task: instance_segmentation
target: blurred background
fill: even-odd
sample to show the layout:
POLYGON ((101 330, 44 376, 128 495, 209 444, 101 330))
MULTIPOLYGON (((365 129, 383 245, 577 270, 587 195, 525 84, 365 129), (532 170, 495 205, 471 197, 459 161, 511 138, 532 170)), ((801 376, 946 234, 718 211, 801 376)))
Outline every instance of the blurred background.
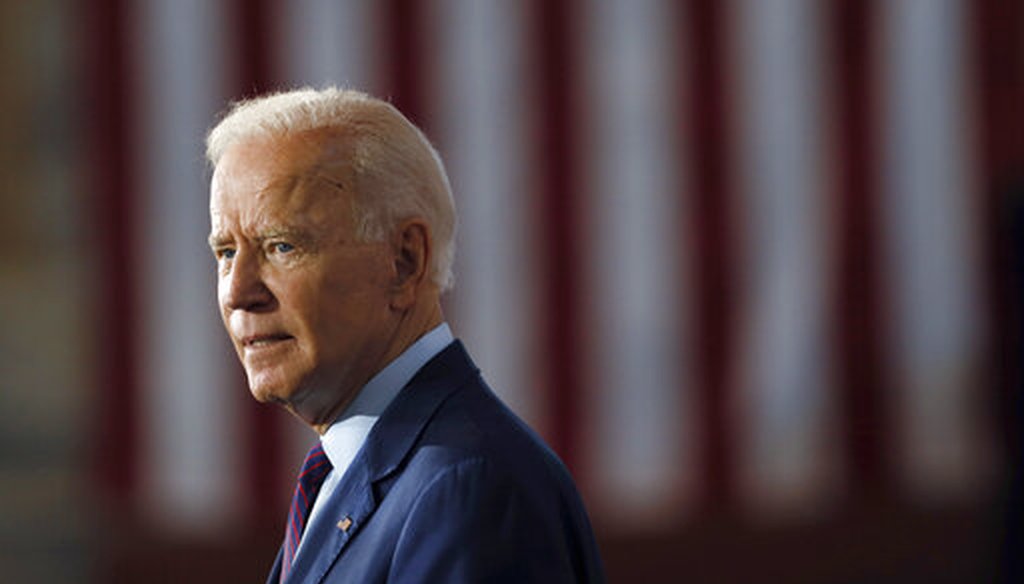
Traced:
POLYGON ((998 0, 382 0, 13 0, 0 2, 0 173, 0 580, 7 582, 261 582, 278 547, 294 474, 314 435, 281 412, 252 401, 218 319, 209 251, 204 133, 231 100, 301 84, 353 86, 390 99, 433 138, 448 166, 461 215, 455 288, 446 301, 447 316, 497 392, 547 439, 572 470, 587 501, 612 582, 1021 582, 1021 347, 1024 238, 1024 5, 998 0))

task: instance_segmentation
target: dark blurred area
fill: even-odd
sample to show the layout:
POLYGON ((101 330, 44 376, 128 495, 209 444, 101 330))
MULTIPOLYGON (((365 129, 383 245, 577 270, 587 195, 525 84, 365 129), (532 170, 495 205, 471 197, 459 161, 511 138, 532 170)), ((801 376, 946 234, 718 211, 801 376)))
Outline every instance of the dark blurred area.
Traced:
POLYGON ((250 399, 219 326, 208 250, 204 132, 231 101, 285 86, 348 84, 390 99, 434 139, 448 166, 461 215, 456 288, 447 300, 446 314, 500 395, 548 440, 573 471, 595 523, 610 582, 1024 582, 1024 301, 1024 4, 1007 0, 691 0, 675 1, 273 0, 0 0, 0 112, 0 327, 0 580, 7 582, 261 582, 280 544, 290 482, 312 433, 250 399))

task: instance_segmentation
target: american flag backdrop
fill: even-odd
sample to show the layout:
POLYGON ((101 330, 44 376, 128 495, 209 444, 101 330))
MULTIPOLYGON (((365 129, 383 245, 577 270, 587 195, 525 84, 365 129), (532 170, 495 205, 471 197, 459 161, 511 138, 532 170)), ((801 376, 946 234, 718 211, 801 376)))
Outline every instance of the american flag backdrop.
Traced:
POLYGON ((314 435, 282 412, 253 402, 217 316, 213 262, 206 247, 208 170, 203 158, 203 135, 230 101, 280 87, 335 84, 356 87, 391 100, 430 136, 446 161, 460 214, 455 288, 446 299, 446 316, 500 396, 543 435, 571 468, 601 534, 657 532, 715 513, 799 520, 867 500, 936 505, 988 496, 1004 464, 995 425, 997 316, 990 234, 996 176, 1020 147, 1020 125, 993 83, 992 51, 1023 48, 992 46, 992 30, 1024 30, 1024 9, 998 0, 564 0, 291 0, 103 0, 81 3, 88 174, 97 212, 101 274, 96 476, 101 491, 159 530, 205 537, 255 524, 281 524, 293 475, 314 435))

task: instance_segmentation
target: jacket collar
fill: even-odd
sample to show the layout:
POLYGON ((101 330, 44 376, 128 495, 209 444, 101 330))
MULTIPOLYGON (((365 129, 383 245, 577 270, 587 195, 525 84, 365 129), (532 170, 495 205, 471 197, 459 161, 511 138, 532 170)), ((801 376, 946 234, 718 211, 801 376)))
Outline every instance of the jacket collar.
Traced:
POLYGON ((380 502, 374 484, 394 474, 409 455, 415 443, 440 405, 478 371, 461 342, 456 340, 421 369, 403 389, 383 413, 323 510, 309 526, 303 537, 311 539, 304 542, 289 576, 289 582, 321 581, 348 542, 368 520, 380 502))

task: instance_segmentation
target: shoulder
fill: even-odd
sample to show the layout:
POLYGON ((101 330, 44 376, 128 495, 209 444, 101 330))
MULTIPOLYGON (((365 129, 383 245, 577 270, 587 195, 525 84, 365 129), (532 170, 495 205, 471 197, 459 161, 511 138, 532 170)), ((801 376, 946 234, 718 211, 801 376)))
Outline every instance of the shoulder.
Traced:
POLYGON ((483 457, 468 457, 438 468, 428 481, 422 483, 410 507, 397 538, 392 565, 397 581, 419 581, 474 582, 596 582, 601 580, 599 560, 585 515, 574 517, 561 496, 541 496, 528 477, 514 476, 494 461, 483 457))
POLYGON ((478 374, 465 381, 442 403, 426 426, 414 452, 414 457, 422 457, 443 467, 460 464, 479 465, 490 480, 504 482, 517 481, 519 477, 530 477, 531 484, 553 481, 564 487, 574 488, 571 476, 559 458, 529 426, 499 400, 478 374))

